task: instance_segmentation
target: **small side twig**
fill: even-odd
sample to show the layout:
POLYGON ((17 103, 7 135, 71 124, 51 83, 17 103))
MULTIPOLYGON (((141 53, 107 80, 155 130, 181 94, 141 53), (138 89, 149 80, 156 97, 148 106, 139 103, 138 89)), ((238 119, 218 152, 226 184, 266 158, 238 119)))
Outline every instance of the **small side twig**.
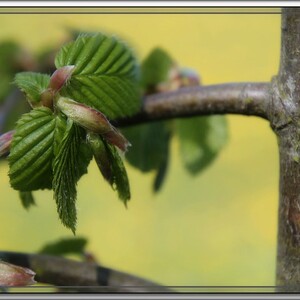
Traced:
POLYGON ((113 122, 116 126, 122 127, 154 121, 195 116, 217 114, 235 114, 257 116, 267 119, 267 113, 270 101, 270 83, 261 82, 255 83, 232 83, 212 85, 203 86, 185 87, 175 91, 162 93, 146 96, 143 100, 141 111, 135 115, 131 117, 113 122))
POLYGON ((86 262, 80 262, 57 256, 34 254, 0 251, 0 259, 7 262, 24 267, 29 268, 36 272, 36 276, 35 278, 38 282, 50 284, 57 286, 67 286, 75 288, 83 288, 83 290, 102 292, 168 292, 170 290, 160 285, 142 278, 92 263, 86 262))

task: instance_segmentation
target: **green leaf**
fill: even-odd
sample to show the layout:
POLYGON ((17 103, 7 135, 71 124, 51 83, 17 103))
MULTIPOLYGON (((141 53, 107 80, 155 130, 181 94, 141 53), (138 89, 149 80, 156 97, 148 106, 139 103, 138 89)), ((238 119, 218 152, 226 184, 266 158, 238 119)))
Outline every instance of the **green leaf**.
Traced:
POLYGON ((22 204, 25 209, 29 209, 31 206, 36 205, 35 201, 33 197, 32 192, 24 192, 20 191, 19 194, 21 201, 22 204))
POLYGON ((55 118, 51 110, 47 108, 36 108, 21 117, 16 126, 16 130, 12 140, 11 149, 8 159, 10 168, 9 170, 10 184, 14 189, 22 191, 30 191, 39 189, 50 188, 52 187, 52 177, 51 164, 53 156, 53 151, 52 147, 53 143, 53 137, 55 126, 55 118))
POLYGON ((137 63, 132 53, 127 46, 113 37, 109 37, 99 33, 93 34, 80 35, 75 41, 68 44, 61 49, 57 55, 55 60, 55 64, 57 68, 74 65, 75 67, 70 80, 66 86, 61 89, 60 94, 90 106, 104 113, 108 118, 113 119, 131 115, 138 111, 140 107, 140 101, 137 88, 137 63))
MULTIPOLYGON (((165 151, 165 155, 161 162, 154 180, 153 187, 154 192, 158 192, 161 189, 165 179, 167 173, 169 161, 169 148, 170 147, 166 147, 165 151)), ((168 144, 167 146, 170 144, 168 142, 168 144)))
POLYGON ((131 126, 121 130, 132 145, 132 146, 126 154, 126 158, 130 164, 139 169, 143 172, 148 172, 158 168, 165 157, 165 151, 168 146, 170 131, 168 126, 166 122, 154 122, 152 123, 139 125, 137 126, 131 126))
POLYGON ((81 154, 79 145, 82 141, 82 134, 81 130, 72 120, 68 120, 63 137, 56 150, 56 155, 53 162, 53 182, 54 198, 56 201, 58 214, 63 224, 75 233, 77 216, 76 207, 76 200, 77 192, 76 188, 77 182, 82 174, 81 175, 82 170, 79 166, 80 164, 81 154))
POLYGON ((40 251, 37 251, 42 254, 54 255, 58 255, 58 256, 62 255, 71 254, 77 254, 82 255, 84 252, 87 243, 87 239, 86 238, 78 237, 75 237, 71 238, 66 238, 58 240, 58 241, 46 244, 40 251))
POLYGON ((130 198, 131 197, 130 190, 129 182, 126 170, 121 157, 115 147, 107 143, 106 144, 106 145, 108 149, 111 161, 113 174, 113 187, 117 188, 119 198, 123 201, 125 205, 130 198))
POLYGON ((101 172, 103 176, 113 188, 117 190, 119 198, 126 204, 130 197, 130 189, 129 182, 126 170, 121 157, 118 152, 116 148, 112 145, 108 143, 99 135, 92 133, 88 133, 88 141, 94 154, 94 157, 101 172))
POLYGON ((31 72, 22 72, 15 75, 15 83, 21 91, 23 91, 30 102, 34 104, 38 103, 41 99, 41 94, 46 90, 48 86, 50 81, 50 77, 49 75, 31 72))
POLYGON ((19 45, 12 41, 7 41, 1 42, 0 47, 0 61, 1 69, 0 73, 2 73, 11 74, 15 72, 17 68, 17 60, 21 58, 22 49, 21 49, 19 45))
POLYGON ((107 180, 110 185, 114 184, 113 183, 113 174, 111 162, 111 157, 109 154, 109 150, 106 145, 106 144, 101 136, 97 134, 90 132, 87 135, 87 139, 90 146, 93 152, 95 160, 101 173, 105 180, 107 180))
POLYGON ((169 147, 171 132, 170 123, 166 122, 154 122, 152 123, 129 127, 121 130, 128 139, 132 145, 132 146, 126 154, 126 158, 130 164, 137 168, 143 172, 148 172, 155 170, 157 173, 154 183, 154 191, 158 191, 161 187, 165 177, 167 169, 169 152, 169 147))
POLYGON ((223 116, 209 116, 207 117, 196 117, 188 119, 179 119, 175 121, 176 131, 179 137, 181 157, 186 168, 192 175, 202 171, 210 164, 211 164, 225 145, 228 139, 228 130, 226 118, 223 116))
POLYGON ((148 91, 152 91, 156 85, 165 81, 168 79, 169 72, 174 65, 173 59, 169 55, 167 52, 160 48, 155 48, 147 57, 143 62, 141 68, 142 86, 148 91))
MULTIPOLYGON (((93 157, 92 152, 86 141, 86 131, 78 126, 77 127, 78 134, 79 138, 78 151, 78 162, 76 166, 78 178, 77 177, 78 181, 83 175, 87 173, 87 170, 89 163, 93 157)), ((67 129, 67 118, 61 114, 56 115, 56 124, 54 136, 53 151, 55 158, 60 150, 63 139, 67 129)))

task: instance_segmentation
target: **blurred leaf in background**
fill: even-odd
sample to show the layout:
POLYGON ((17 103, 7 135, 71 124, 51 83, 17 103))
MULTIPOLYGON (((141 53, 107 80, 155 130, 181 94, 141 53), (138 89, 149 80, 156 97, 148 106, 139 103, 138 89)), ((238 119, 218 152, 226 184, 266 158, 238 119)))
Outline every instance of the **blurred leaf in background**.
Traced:
MULTIPOLYGON (((122 130, 133 146, 127 154, 126 157, 129 163, 143 172, 155 171, 156 174, 153 185, 153 189, 155 192, 159 191, 163 184, 167 172, 169 157, 169 146, 172 136, 177 135, 179 139, 181 158, 186 169, 194 176, 204 170, 206 166, 210 165, 225 145, 228 139, 228 128, 225 116, 209 116, 207 117, 193 117, 186 119, 178 119, 171 121, 163 121, 134 126, 122 130)), ((164 50, 160 48, 154 48, 141 65, 141 87, 145 95, 156 93, 162 93, 176 90, 182 87, 193 86, 201 85, 200 77, 195 71, 185 68, 180 68, 171 56, 164 50)))
POLYGON ((57 240, 53 242, 50 242, 43 246, 38 252, 38 253, 42 254, 55 255, 59 255, 74 254, 82 256, 85 252, 85 249, 88 242, 86 238, 80 237, 75 237, 71 238, 64 238, 57 240))

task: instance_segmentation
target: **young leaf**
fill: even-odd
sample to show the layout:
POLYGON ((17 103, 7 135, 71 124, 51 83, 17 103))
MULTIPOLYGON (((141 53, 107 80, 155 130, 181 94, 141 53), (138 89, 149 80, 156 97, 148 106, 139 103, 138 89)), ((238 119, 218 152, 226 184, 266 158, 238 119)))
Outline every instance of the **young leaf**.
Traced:
POLYGON ((101 112, 86 105, 65 97, 60 97, 57 102, 57 108, 77 124, 91 132, 100 134, 110 143, 116 146, 124 152, 126 151, 128 146, 130 145, 126 138, 115 128, 110 124, 105 115, 101 113, 101 112))
MULTIPOLYGON (((86 134, 85 130, 77 126, 77 129, 79 133, 80 141, 78 145, 79 150, 78 154, 79 158, 78 159, 78 163, 76 167, 77 168, 78 180, 85 174, 87 173, 87 168, 93 156, 92 152, 86 141, 86 134)), ((54 157, 58 156, 57 155, 60 150, 61 144, 65 134, 67 127, 67 121, 66 117, 60 114, 59 113, 56 117, 56 125, 54 135, 54 140, 53 147, 54 157)))
POLYGON ((121 200, 126 204, 130 197, 130 188, 126 170, 121 157, 115 147, 109 144, 102 138, 98 135, 93 133, 88 133, 88 141, 94 154, 94 157, 96 161, 100 171, 105 179, 109 182, 110 185, 118 191, 118 195, 121 200))
POLYGON ((159 167, 161 163, 165 156, 165 151, 168 146, 170 130, 166 122, 154 122, 150 124, 144 124, 136 126, 129 127, 121 130, 124 134, 133 145, 130 149, 126 155, 126 158, 130 164, 139 169, 143 172, 148 172, 159 167))
POLYGON ((138 111, 140 103, 137 87, 137 64, 129 48, 115 38, 99 34, 92 34, 80 35, 75 41, 68 44, 61 49, 57 55, 55 61, 56 68, 60 68, 66 66, 75 66, 68 84, 61 89, 60 94, 92 107, 104 113, 108 118, 113 119, 131 115, 138 111))
POLYGON ((19 191, 19 194, 21 201, 22 204, 25 209, 29 209, 31 206, 36 205, 35 201, 33 197, 32 192, 29 192, 19 191))
POLYGON ((12 88, 11 82, 12 82, 14 75, 14 74, 17 70, 16 66, 17 64, 17 58, 21 52, 21 48, 15 43, 11 41, 5 41, 0 43, 0 67, 1 65, 0 74, 0 103, 2 103, 12 88))
POLYGON ((130 149, 126 155, 126 158, 130 164, 144 172, 148 172, 156 169, 157 173, 154 184, 154 191, 158 191, 161 187, 166 174, 168 157, 169 155, 169 145, 171 134, 171 130, 168 122, 153 122, 155 123, 145 124, 127 128, 122 130, 124 134, 131 142, 133 146, 130 149))
POLYGON ((181 157, 186 168, 192 175, 200 172, 208 166, 215 159, 226 143, 228 138, 228 132, 226 118, 223 116, 210 116, 208 117, 196 117, 188 119, 180 119, 175 121, 176 127, 176 131, 179 137, 181 157))
POLYGON ((142 77, 141 81, 143 86, 147 92, 152 92, 156 90, 156 86, 164 82, 168 79, 169 72, 174 65, 173 59, 169 55, 167 52, 160 48, 154 48, 151 52, 143 62, 141 68, 141 77, 142 77))
POLYGON ((17 123, 15 132, 12 139, 10 155, 8 157, 10 169, 9 170, 10 184, 14 189, 22 191, 29 191, 47 188, 51 188, 52 175, 51 164, 53 156, 53 135, 55 127, 55 118, 50 109, 46 108, 37 108, 23 115, 17 123))
POLYGON ((165 151, 165 155, 161 162, 154 180, 153 187, 154 192, 158 192, 161 188, 163 184, 167 173, 169 161, 169 143, 167 143, 166 146, 165 151))
POLYGON ((80 158, 80 150, 79 146, 81 142, 81 132, 79 127, 69 119, 62 139, 58 147, 56 155, 53 162, 53 182, 54 198, 56 201, 58 214, 63 224, 75 233, 77 216, 75 203, 77 194, 76 187, 77 182, 81 175, 78 166, 80 158))
POLYGON ((87 238, 78 237, 74 237, 72 238, 67 238, 61 239, 55 242, 47 244, 39 251, 38 252, 42 254, 56 255, 77 254, 82 255, 86 246, 87 242, 87 238))
POLYGON ((123 201, 126 206, 128 199, 129 201, 131 196, 130 191, 130 189, 129 182, 126 170, 121 157, 115 147, 107 143, 107 146, 108 152, 110 156, 112 166, 113 176, 113 187, 115 187, 116 188, 118 193, 119 199, 123 201))
POLYGON ((24 92, 28 101, 34 106, 35 106, 39 103, 41 99, 41 95, 48 87, 50 81, 50 77, 49 75, 31 72, 20 72, 22 73, 18 73, 15 77, 15 83, 18 87, 20 90, 24 92))
POLYGON ((87 140, 91 148, 94 155, 95 160, 101 173, 105 180, 107 180, 110 185, 114 184, 113 183, 112 167, 109 153, 106 145, 102 138, 97 134, 89 132, 87 135, 87 140))

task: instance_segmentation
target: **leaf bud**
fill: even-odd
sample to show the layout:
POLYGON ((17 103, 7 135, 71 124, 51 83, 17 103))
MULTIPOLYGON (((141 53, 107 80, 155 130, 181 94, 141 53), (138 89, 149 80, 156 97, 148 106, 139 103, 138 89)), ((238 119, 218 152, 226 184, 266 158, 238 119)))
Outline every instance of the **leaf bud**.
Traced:
POLYGON ((71 66, 65 66, 58 69, 53 73, 50 79, 49 88, 55 92, 57 92, 67 83, 71 76, 73 72, 75 67, 74 65, 69 65, 71 66))
POLYGON ((201 80, 199 74, 194 70, 193 69, 184 67, 185 68, 180 68, 179 74, 181 85, 181 87, 194 86, 200 85, 201 84, 201 80))
POLYGON ((105 145, 103 141, 99 135, 94 133, 88 132, 87 136, 87 140, 88 142, 91 147, 95 160, 102 175, 111 185, 113 183, 112 179, 112 173, 110 157, 109 156, 105 145))
POLYGON ((31 270, 31 269, 14 265, 3 261, 0 261, 0 286, 22 286, 31 285, 35 283, 34 276, 37 274, 31 270))
POLYGON ((57 106, 64 114, 75 122, 89 131, 102 135, 107 142, 112 144, 116 146, 121 150, 125 152, 130 144, 127 140, 117 129, 112 126, 104 114, 97 110, 88 106, 65 97, 60 97, 57 102, 57 106))
POLYGON ((13 135, 15 131, 13 130, 11 131, 10 131, 1 135, 0 138, 0 157, 3 156, 5 156, 9 154, 11 143, 13 136, 13 135))

